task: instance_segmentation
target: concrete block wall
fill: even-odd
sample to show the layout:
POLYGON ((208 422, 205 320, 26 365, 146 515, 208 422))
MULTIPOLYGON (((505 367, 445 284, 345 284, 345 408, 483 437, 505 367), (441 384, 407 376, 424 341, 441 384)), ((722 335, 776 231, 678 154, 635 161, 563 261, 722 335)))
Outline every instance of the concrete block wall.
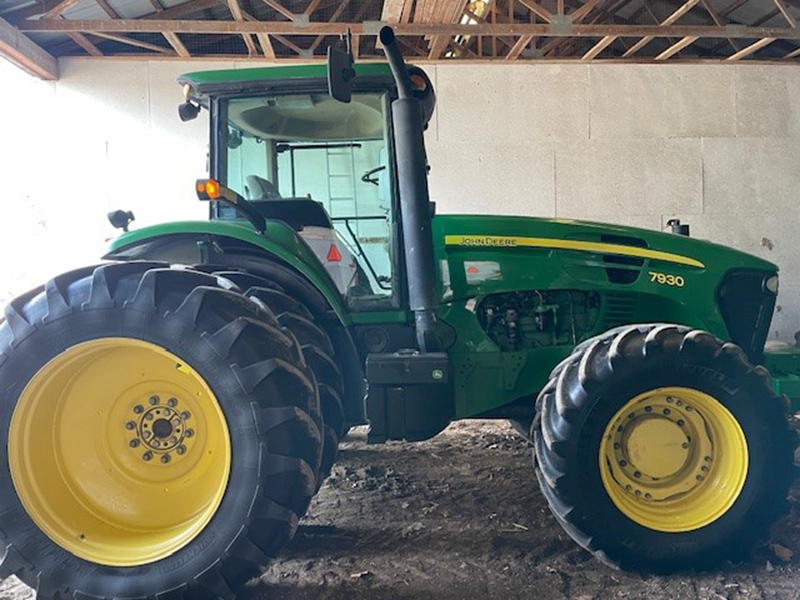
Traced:
MULTIPOLYGON (((441 212, 533 215, 608 221, 659 230, 674 216, 691 224, 693 235, 728 244, 779 263, 782 272, 781 293, 771 336, 790 341, 800 326, 800 253, 796 249, 800 169, 800 70, 797 66, 725 65, 517 64, 442 64, 426 67, 436 82, 439 104, 427 136, 431 166, 431 190, 441 212)), ((62 270, 95 260, 112 231, 104 216, 109 208, 133 208, 139 224, 205 216, 205 207, 193 198, 192 181, 206 171, 207 120, 203 117, 184 125, 175 114, 182 93, 174 78, 185 71, 258 66, 251 62, 110 62, 76 59, 62 61, 62 80, 52 83, 37 82, 0 64, 0 79, 15 91, 5 95, 4 143, 0 144, 6 214, 0 221, 0 302, 62 270)))

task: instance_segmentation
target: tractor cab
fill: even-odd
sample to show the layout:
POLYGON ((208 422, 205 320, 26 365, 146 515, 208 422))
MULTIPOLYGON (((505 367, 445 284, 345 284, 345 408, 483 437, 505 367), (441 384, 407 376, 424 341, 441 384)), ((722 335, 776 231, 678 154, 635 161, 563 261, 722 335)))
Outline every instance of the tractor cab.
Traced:
MULTIPOLYGON (((396 184, 391 131, 391 101, 397 96, 389 69, 384 65, 360 65, 358 80, 348 104, 329 96, 324 69, 316 66, 253 69, 183 75, 188 104, 203 104, 211 113, 211 177, 246 200, 265 220, 282 221, 296 231, 314 252, 352 309, 395 308, 399 303, 400 242, 393 234, 397 220, 396 184)), ((211 203, 211 220, 243 220, 241 212, 234 206, 220 202, 211 203)), ((419 70, 418 87, 432 90, 428 78, 419 70)))

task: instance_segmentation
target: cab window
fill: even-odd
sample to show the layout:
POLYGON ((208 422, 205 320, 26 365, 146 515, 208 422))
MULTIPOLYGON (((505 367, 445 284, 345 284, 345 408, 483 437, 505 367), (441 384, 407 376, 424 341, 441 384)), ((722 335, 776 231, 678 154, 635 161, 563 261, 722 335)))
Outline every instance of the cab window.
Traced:
MULTIPOLYGON (((351 306, 391 301, 395 276, 391 239, 392 213, 387 98, 385 93, 355 93, 350 104, 341 103, 321 93, 265 96, 232 99, 225 102, 220 135, 225 160, 221 161, 226 185, 251 201, 266 218, 282 220, 294 228, 313 250, 351 306)), ((233 208, 219 207, 216 217, 225 219, 239 218, 233 208)))

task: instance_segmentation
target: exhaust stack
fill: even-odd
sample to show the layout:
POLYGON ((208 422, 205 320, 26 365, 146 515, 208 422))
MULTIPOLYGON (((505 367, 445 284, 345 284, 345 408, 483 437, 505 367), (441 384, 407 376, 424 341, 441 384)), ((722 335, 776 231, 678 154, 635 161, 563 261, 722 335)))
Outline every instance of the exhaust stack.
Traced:
POLYGON ((436 311, 439 305, 432 237, 432 206, 429 196, 426 157, 423 134, 424 126, 423 106, 421 100, 414 96, 412 82, 392 29, 388 26, 381 29, 379 37, 397 86, 398 97, 392 104, 396 159, 399 187, 404 249, 406 259, 409 305, 414 314, 417 341, 420 352, 435 352, 441 350, 441 342, 436 332, 436 311))

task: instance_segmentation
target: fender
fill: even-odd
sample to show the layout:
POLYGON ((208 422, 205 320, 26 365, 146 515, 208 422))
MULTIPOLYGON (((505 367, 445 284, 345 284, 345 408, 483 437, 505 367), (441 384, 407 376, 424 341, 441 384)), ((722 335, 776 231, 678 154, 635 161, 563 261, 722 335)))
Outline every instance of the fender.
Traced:
POLYGON ((257 258, 265 255, 275 258, 296 272, 320 294, 343 326, 350 326, 350 319, 345 304, 333 281, 314 253, 296 232, 281 221, 268 221, 265 234, 259 234, 248 224, 241 222, 207 221, 184 221, 156 225, 125 233, 112 241, 104 259, 158 259, 191 264, 203 262, 230 264, 223 257, 229 254, 257 258))
POLYGON ((222 268, 240 268, 268 278, 281 285, 286 291, 304 302, 319 321, 324 324, 331 338, 344 377, 345 393, 343 400, 345 417, 350 425, 366 423, 364 401, 365 393, 362 362, 350 331, 350 318, 335 284, 313 252, 294 230, 281 222, 269 221, 264 235, 260 235, 244 224, 215 221, 171 223, 144 228, 124 234, 112 241, 104 258, 111 260, 158 260, 176 263, 195 264, 201 263, 218 265, 222 268))

